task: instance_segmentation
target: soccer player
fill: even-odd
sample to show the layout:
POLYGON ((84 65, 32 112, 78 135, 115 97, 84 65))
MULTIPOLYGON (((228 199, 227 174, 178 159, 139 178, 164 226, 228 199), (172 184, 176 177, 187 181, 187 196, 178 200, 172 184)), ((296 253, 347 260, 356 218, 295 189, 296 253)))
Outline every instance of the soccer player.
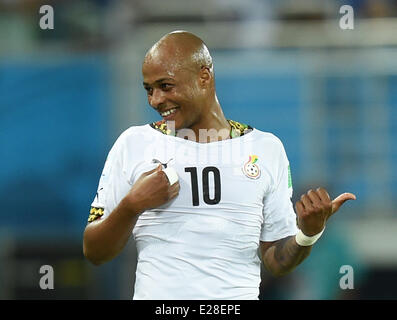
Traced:
POLYGON ((134 299, 258 299, 261 261, 269 272, 277 277, 290 272, 308 256, 314 243, 321 235, 330 216, 335 213, 346 200, 356 199, 352 193, 344 193, 332 201, 325 189, 308 190, 296 204, 296 214, 291 202, 292 190, 289 164, 282 142, 274 135, 225 118, 216 95, 212 59, 206 46, 199 37, 184 31, 175 31, 164 36, 147 52, 142 67, 143 85, 146 90, 149 104, 162 116, 163 120, 141 126, 132 126, 121 134, 110 151, 105 164, 84 234, 84 255, 93 263, 98 265, 110 260, 120 253, 132 234, 136 242, 138 255, 134 299))

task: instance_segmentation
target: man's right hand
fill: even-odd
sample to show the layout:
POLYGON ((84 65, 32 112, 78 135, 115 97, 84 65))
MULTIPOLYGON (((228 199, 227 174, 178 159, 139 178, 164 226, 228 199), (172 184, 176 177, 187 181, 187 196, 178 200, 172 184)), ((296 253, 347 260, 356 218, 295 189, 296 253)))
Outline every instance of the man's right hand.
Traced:
POLYGON ((112 259, 119 254, 126 244, 131 235, 139 214, 146 210, 158 207, 166 203, 178 195, 180 187, 178 181, 170 186, 167 176, 162 170, 162 166, 160 164, 157 168, 142 174, 119 204, 110 214, 106 219, 100 219, 88 224, 84 232, 83 249, 85 257, 97 266, 112 259))
POLYGON ((124 204, 134 212, 139 214, 149 209, 156 208, 168 202, 179 194, 180 186, 179 181, 170 186, 167 176, 162 170, 162 166, 161 164, 153 170, 146 172, 144 172, 135 183, 129 192, 123 200, 124 204))

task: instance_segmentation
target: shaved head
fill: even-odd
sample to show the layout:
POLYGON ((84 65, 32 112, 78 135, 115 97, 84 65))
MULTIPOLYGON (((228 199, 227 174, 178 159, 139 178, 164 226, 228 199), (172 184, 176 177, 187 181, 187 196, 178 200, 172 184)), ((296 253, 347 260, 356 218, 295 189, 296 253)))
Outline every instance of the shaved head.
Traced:
POLYGON ((149 105, 155 109, 167 121, 175 121, 175 129, 192 128, 197 130, 201 128, 219 128, 230 127, 223 115, 219 102, 216 97, 212 58, 206 45, 200 38, 190 32, 182 31, 174 31, 165 35, 150 48, 146 54, 142 65, 143 85, 147 93, 149 105))
POLYGON ((207 67, 212 74, 213 70, 212 58, 206 45, 200 38, 193 34, 186 31, 174 31, 164 36, 156 43, 150 49, 145 56, 144 63, 152 62, 154 60, 160 63, 168 64, 170 72, 179 69, 189 69, 193 71, 198 71, 203 67, 207 67))

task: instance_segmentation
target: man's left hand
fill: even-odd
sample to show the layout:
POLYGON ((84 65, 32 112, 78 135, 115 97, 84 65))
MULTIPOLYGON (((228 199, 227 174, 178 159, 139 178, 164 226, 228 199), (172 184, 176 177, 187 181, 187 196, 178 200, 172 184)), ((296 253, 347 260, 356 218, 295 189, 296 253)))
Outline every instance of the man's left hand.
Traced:
POLYGON ((310 236, 317 234, 323 230, 326 222, 329 218, 332 215, 337 211, 346 200, 355 200, 356 196, 351 193, 343 193, 333 200, 331 201, 329 194, 324 188, 318 188, 315 190, 310 190, 305 194, 301 196, 301 200, 296 202, 295 206, 298 218, 298 227, 305 235, 310 236))

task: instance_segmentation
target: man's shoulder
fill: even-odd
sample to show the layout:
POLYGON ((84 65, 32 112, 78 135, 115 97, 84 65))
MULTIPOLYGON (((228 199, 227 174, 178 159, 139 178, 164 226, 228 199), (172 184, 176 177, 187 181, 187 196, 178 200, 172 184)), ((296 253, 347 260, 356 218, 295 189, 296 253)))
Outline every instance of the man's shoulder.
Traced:
POLYGON ((278 149, 284 149, 283 144, 280 138, 273 133, 261 130, 244 123, 232 120, 228 120, 228 121, 232 128, 232 137, 247 135, 248 139, 255 142, 255 144, 260 144, 257 146, 264 147, 267 149, 271 148, 278 149))
POLYGON ((134 125, 129 127, 123 131, 120 135, 120 137, 130 137, 128 136, 139 134, 146 130, 147 130, 148 124, 143 124, 145 125, 134 125))
POLYGON ((256 128, 254 132, 256 133, 255 138, 258 140, 262 141, 267 144, 273 145, 278 147, 283 146, 283 144, 281 140, 278 136, 271 132, 263 131, 256 128))
POLYGON ((131 126, 123 131, 122 131, 120 135, 118 136, 117 141, 123 141, 133 139, 139 139, 143 136, 147 136, 153 133, 154 129, 153 131, 148 123, 143 125, 137 125, 131 126))
POLYGON ((147 123, 143 125, 137 125, 131 126, 123 131, 121 133, 117 138, 114 143, 112 149, 118 152, 122 152, 123 150, 132 148, 136 148, 145 143, 150 139, 151 134, 155 133, 147 123))
POLYGON ((273 133, 259 130, 255 128, 255 145, 260 151, 263 157, 267 159, 266 163, 271 166, 270 172, 273 172, 274 166, 279 167, 280 165, 284 165, 287 158, 285 150, 283 143, 280 138, 273 133))

